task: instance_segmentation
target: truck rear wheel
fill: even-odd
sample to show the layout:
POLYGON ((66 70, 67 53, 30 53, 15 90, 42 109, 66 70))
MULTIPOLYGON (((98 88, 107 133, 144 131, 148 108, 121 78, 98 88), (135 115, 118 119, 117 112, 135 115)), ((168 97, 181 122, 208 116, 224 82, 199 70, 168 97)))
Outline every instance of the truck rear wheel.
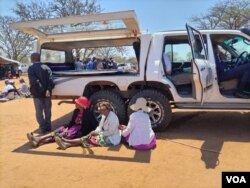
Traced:
POLYGON ((95 121, 92 123, 96 123, 100 122, 101 118, 101 114, 98 111, 98 107, 99 103, 103 102, 107 102, 111 104, 112 109, 117 115, 119 119, 119 122, 124 124, 126 120, 126 111, 125 104, 122 98, 117 92, 110 90, 103 90, 96 92, 92 95, 90 97, 91 104, 90 109, 93 113, 93 120, 91 121, 95 121))
POLYGON ((147 101, 147 106, 151 107, 153 109, 152 110, 149 115, 150 115, 150 119, 152 124, 152 128, 156 131, 160 131, 165 129, 169 124, 172 118, 172 112, 171 107, 167 98, 161 93, 155 90, 149 89, 147 89, 139 92, 131 98, 128 108, 128 115, 130 115, 133 111, 129 106, 135 103, 138 98, 142 97, 146 99, 147 101))

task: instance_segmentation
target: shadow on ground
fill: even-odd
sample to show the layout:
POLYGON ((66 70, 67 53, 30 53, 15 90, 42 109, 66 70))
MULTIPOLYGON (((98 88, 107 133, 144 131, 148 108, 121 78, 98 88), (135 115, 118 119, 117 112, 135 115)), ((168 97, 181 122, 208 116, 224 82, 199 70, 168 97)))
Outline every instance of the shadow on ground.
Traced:
MULTIPOLYGON (((175 142, 176 139, 180 139, 199 140, 204 141, 200 149, 201 153, 201 159, 205 164, 208 169, 210 168, 215 169, 219 164, 219 156, 224 142, 250 142, 250 113, 234 112, 213 112, 209 111, 207 112, 176 112, 174 116, 170 126, 163 132, 157 134, 159 139, 167 140, 175 142)), ((176 144, 183 144, 184 147, 189 147, 191 146, 176 142, 176 144)))

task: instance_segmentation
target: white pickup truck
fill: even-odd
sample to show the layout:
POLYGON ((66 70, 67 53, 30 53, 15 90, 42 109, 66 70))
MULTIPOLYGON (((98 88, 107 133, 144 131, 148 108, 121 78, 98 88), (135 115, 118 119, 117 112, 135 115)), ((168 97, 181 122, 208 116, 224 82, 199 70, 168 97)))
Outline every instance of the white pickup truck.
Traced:
POLYGON ((96 106, 102 101, 109 101, 123 124, 126 122, 131 111, 129 105, 135 102, 138 97, 145 97, 153 110, 150 114, 152 125, 155 130, 162 130, 169 125, 172 115, 172 108, 201 109, 250 109, 250 99, 236 98, 234 94, 239 80, 235 79, 219 83, 216 67, 213 42, 217 42, 225 57, 224 61, 230 66, 237 66, 243 62, 250 62, 250 30, 206 30, 198 31, 187 25, 184 31, 169 31, 150 34, 141 34, 134 10, 96 14, 92 15, 58 18, 34 21, 19 22, 11 24, 13 28, 38 37, 36 50, 41 53, 41 61, 51 67, 55 80, 56 85, 53 91, 53 98, 58 99, 73 99, 84 94, 91 99, 91 109, 93 113, 93 120, 98 121, 100 117, 96 106), (109 58, 104 52, 113 51, 112 57, 118 65, 128 63, 133 65, 133 69, 129 70, 111 69, 106 68, 91 70, 86 69, 78 70, 74 69, 74 62, 77 55, 87 64, 87 57, 96 57, 98 65, 105 58, 109 58))

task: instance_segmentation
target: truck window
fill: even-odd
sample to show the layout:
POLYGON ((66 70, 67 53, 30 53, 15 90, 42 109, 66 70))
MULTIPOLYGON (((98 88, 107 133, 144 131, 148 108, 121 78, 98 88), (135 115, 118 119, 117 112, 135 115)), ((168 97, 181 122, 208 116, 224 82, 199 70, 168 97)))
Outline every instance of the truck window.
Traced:
POLYGON ((164 53, 167 54, 170 59, 171 59, 172 63, 178 63, 187 61, 191 61, 192 57, 191 53, 191 49, 188 43, 184 43, 180 44, 166 44, 164 53))
POLYGON ((223 43, 228 46, 233 50, 239 55, 245 51, 249 53, 250 53, 250 41, 240 36, 234 36, 236 37, 232 37, 226 40, 225 39, 223 43))
POLYGON ((132 45, 130 46, 118 46, 114 47, 114 46, 109 47, 83 48, 79 49, 79 48, 72 49, 72 53, 73 57, 78 57, 79 59, 82 63, 82 69, 87 71, 94 70, 109 70, 109 69, 122 71, 125 72, 137 72, 138 70, 138 64, 134 49, 132 45))
POLYGON ((46 64, 50 67, 52 71, 61 74, 60 72, 72 72, 73 75, 75 71, 76 72, 90 72, 90 71, 94 74, 98 74, 98 72, 94 72, 100 70, 116 72, 129 73, 138 73, 138 61, 136 56, 135 49, 133 44, 138 40, 133 38, 131 39, 113 39, 89 41, 79 41, 57 42, 50 42, 44 43, 41 47, 41 62, 46 64), (127 66, 117 66, 121 64, 125 64, 127 66))
POLYGON ((57 63, 55 64, 60 63, 65 63, 65 52, 63 51, 51 50, 45 49, 41 49, 41 62, 44 63, 57 63))
POLYGON ((227 62, 230 62, 244 52, 250 53, 250 41, 241 36, 235 35, 225 35, 219 34, 215 35, 211 35, 211 38, 213 42, 219 46, 220 53, 221 51, 225 58, 221 60, 223 60, 227 62))
POLYGON ((164 54, 168 56, 172 64, 172 71, 171 69, 172 74, 183 72, 187 72, 190 73, 191 71, 191 63, 192 55, 190 46, 188 42, 189 41, 184 41, 180 42, 176 41, 170 43, 170 42, 165 44, 164 50, 164 54))

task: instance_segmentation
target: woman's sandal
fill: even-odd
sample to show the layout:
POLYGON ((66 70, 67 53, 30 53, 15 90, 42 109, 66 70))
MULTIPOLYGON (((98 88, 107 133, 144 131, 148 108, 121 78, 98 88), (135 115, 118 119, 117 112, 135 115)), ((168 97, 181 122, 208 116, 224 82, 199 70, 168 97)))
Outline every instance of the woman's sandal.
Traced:
POLYGON ((67 147, 61 139, 60 137, 56 136, 55 135, 55 140, 59 147, 63 150, 65 150, 67 147))
POLYGON ((38 146, 38 142, 35 140, 34 139, 31 143, 33 147, 37 147, 38 146))
POLYGON ((33 134, 34 133, 30 132, 26 134, 29 141, 32 142, 33 140, 33 134))
POLYGON ((38 146, 38 142, 34 137, 33 133, 31 132, 29 133, 27 133, 27 137, 29 141, 32 145, 33 147, 37 147, 38 146))

